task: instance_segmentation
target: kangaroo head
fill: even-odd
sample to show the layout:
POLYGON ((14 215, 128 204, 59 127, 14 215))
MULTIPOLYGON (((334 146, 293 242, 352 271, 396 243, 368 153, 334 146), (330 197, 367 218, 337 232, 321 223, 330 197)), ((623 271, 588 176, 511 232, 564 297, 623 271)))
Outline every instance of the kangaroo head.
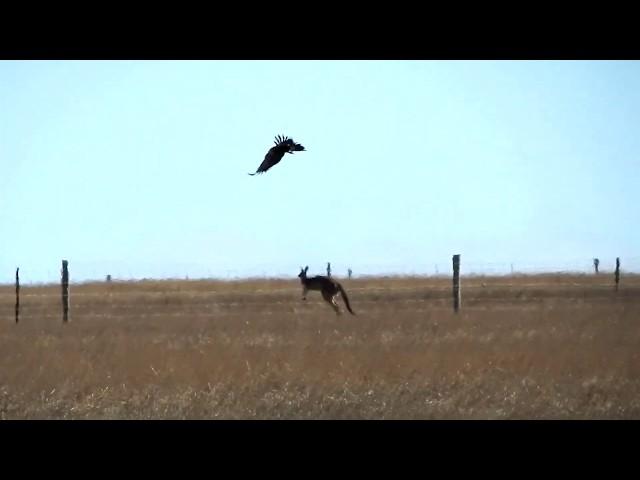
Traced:
POLYGON ((307 265, 304 269, 301 267, 300 266, 301 270, 298 276, 300 278, 306 278, 306 274, 308 269, 308 267, 307 265))

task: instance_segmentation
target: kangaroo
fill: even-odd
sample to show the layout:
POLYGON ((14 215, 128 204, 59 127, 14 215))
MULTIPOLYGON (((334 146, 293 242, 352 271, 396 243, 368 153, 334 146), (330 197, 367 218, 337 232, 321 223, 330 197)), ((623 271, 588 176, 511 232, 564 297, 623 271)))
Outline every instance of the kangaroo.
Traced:
POLYGON ((332 306, 337 315, 342 315, 336 301, 337 294, 341 294, 347 308, 352 315, 355 315, 350 306, 347 294, 339 282, 332 278, 324 276, 316 276, 309 278, 307 276, 308 265, 303 270, 301 266, 300 274, 298 276, 303 286, 302 299, 306 301, 306 295, 309 290, 317 290, 321 292, 324 300, 332 306))

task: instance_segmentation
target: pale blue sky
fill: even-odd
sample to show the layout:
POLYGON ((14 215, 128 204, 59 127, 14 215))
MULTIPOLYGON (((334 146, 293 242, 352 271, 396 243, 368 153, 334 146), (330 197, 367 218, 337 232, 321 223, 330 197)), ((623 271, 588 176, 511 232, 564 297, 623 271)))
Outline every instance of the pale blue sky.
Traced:
POLYGON ((103 278, 108 272, 116 277, 295 275, 300 264, 319 274, 330 260, 335 274, 344 275, 349 265, 357 273, 430 273, 451 271, 451 254, 461 253, 463 271, 499 271, 513 265, 525 269, 589 269, 594 255, 608 268, 620 255, 624 269, 640 271, 640 232, 638 209, 640 197, 640 62, 630 61, 110 61, 0 61, 0 282, 11 282, 17 265, 24 281, 57 281, 61 258, 69 259, 72 279, 103 278), (251 177, 278 134, 289 135, 309 150, 288 156, 264 175, 251 177))

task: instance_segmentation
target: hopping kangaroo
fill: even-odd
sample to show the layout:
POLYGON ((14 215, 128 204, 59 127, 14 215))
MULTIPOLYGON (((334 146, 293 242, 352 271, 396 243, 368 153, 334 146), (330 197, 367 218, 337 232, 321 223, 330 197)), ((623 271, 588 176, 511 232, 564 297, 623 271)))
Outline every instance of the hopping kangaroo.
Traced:
POLYGON ((321 291, 323 299, 332 306, 338 316, 341 313, 336 301, 337 294, 341 294, 348 310, 351 314, 355 315, 350 306, 347 294, 339 282, 332 278, 324 276, 316 276, 308 278, 306 274, 308 269, 307 265, 298 275, 303 287, 302 299, 306 301, 306 295, 309 290, 316 290, 321 291))

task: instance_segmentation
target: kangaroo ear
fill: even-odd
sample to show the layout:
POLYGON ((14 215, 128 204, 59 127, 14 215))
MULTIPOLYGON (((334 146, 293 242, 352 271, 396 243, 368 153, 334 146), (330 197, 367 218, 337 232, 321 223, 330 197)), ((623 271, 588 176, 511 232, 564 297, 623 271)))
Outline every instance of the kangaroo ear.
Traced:
POLYGON ((304 270, 305 272, 306 273, 309 267, 307 265, 304 270))

